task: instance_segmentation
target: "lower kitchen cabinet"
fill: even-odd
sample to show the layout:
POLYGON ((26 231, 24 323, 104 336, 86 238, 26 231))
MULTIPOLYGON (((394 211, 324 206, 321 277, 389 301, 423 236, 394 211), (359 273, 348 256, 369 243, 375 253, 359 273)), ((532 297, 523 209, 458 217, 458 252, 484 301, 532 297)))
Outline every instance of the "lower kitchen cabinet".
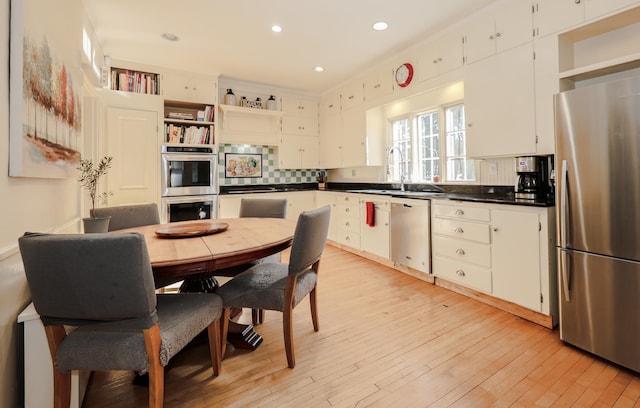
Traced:
POLYGON ((220 195, 218 201, 218 218, 238 218, 241 201, 242 199, 263 198, 275 199, 282 198, 287 198, 287 208, 286 219, 297 220, 299 215, 303 211, 315 208, 315 198, 314 191, 291 191, 289 192, 259 193, 220 195))
POLYGON ((553 207, 537 207, 434 200, 432 206, 432 233, 433 273, 438 278, 462 285, 547 316, 551 316, 554 324, 557 318, 557 304, 556 263, 554 254, 555 238, 555 215, 553 207))
POLYGON ((384 197, 372 195, 361 196, 360 211, 360 245, 362 250, 386 259, 390 259, 390 201, 388 197, 384 197), (373 203, 373 227, 367 223, 367 202, 373 203))
POLYGON ((336 242, 359 250, 361 247, 360 222, 360 196, 357 194, 343 193, 336 193, 336 210, 335 214, 336 230, 336 242))

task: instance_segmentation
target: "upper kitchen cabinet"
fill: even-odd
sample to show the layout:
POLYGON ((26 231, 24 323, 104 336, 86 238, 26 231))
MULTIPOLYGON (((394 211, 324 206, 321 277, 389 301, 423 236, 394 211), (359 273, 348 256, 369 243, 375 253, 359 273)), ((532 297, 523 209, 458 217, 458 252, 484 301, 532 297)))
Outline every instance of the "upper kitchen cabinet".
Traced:
POLYGON ((217 78, 213 76, 201 75, 176 71, 166 71, 163 73, 162 92, 165 99, 199 103, 216 104, 217 88, 217 78))
POLYGON ((464 47, 463 47, 465 62, 469 64, 495 54, 507 50, 531 40, 533 35, 532 24, 532 10, 529 2, 517 1, 503 1, 493 10, 487 14, 480 16, 463 28, 464 36, 464 47))
POLYGON ((391 94, 393 91, 393 69, 385 65, 382 67, 375 71, 374 71, 364 78, 363 93, 364 91, 364 103, 371 103, 375 101, 379 98, 391 94))
POLYGON ((584 1, 580 0, 536 0, 533 6, 534 16, 534 28, 536 36, 545 36, 579 24, 583 22, 585 17, 585 12, 584 1))
POLYGON ((538 37, 534 40, 535 62, 534 60, 535 111, 536 130, 537 140, 537 154, 553 155, 555 151, 554 140, 555 130, 554 105, 553 96, 560 91, 558 76, 558 44, 556 36, 547 36, 543 37, 538 37))
POLYGON ((283 95, 281 99, 282 115, 282 134, 292 134, 306 136, 318 136, 318 100, 307 99, 296 96, 288 95, 283 95))
POLYGON ((278 168, 283 169, 316 169, 320 168, 319 138, 316 136, 303 136, 287 134, 283 134, 278 149, 278 168))
POLYGON ((437 76, 463 66, 463 33, 460 31, 454 31, 443 36, 425 45, 418 51, 417 64, 417 80, 423 81, 437 76))
POLYGON ((345 86, 340 90, 341 98, 341 109, 344 111, 352 108, 358 106, 362 105, 364 98, 364 93, 363 82, 359 80, 355 80, 345 86))
POLYGON ((584 0, 585 4, 585 16, 586 20, 590 20, 633 5, 639 5, 640 3, 638 0, 584 0))
POLYGON ((474 157, 510 156, 536 153, 533 46, 530 42, 465 67, 465 110, 467 125, 467 157, 474 157))
POLYGON ((319 116, 322 118, 332 115, 339 114, 341 109, 341 97, 339 91, 334 91, 322 96, 320 101, 319 116))

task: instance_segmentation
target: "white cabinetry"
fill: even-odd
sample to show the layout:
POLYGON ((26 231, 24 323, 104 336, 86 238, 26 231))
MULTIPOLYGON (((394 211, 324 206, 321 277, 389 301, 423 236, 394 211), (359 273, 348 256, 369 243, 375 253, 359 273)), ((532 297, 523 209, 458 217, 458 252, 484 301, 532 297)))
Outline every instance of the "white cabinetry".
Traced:
POLYGON ((533 47, 530 42, 465 67, 465 110, 467 125, 467 157, 510 156, 536 153, 535 116, 533 47))
POLYGON ((360 242, 361 250, 371 253, 386 259, 390 259, 390 201, 388 197, 372 195, 362 195, 360 198, 360 213, 361 217, 360 230, 360 242), (371 202, 373 206, 373 226, 367 225, 367 203, 371 202))
POLYGON ((467 64, 471 63, 522 44, 532 39, 532 11, 529 3, 521 1, 503 1, 497 8, 484 15, 480 16, 468 24, 464 29, 464 57, 467 64))
POLYGON ((113 165, 107 177, 107 191, 113 194, 108 197, 108 206, 138 203, 159 203, 160 199, 160 153, 162 121, 163 101, 160 96, 132 93, 124 94, 107 90, 100 90, 103 120, 103 126, 100 133, 101 151, 113 157, 113 165))
POLYGON ((350 83, 346 85, 342 88, 340 92, 341 96, 341 107, 343 111, 358 106, 362 104, 364 100, 364 93, 363 82, 359 80, 355 80, 350 83))
POLYGON ((638 5, 639 4, 638 0, 583 0, 585 3, 585 16, 586 20, 590 20, 615 11, 633 5, 638 5))
POLYGON ((537 141, 537 146, 536 153, 550 155, 554 154, 555 150, 555 130, 554 105, 553 96, 560 91, 558 77, 558 45, 556 36, 537 37, 534 41, 535 60, 534 65, 535 105, 535 125, 537 141))
POLYGON ((283 135, 278 150, 278 167, 281 169, 315 169, 320 168, 319 138, 316 136, 283 135))
POLYGON ((319 168, 320 160, 318 130, 318 101, 310 99, 301 98, 297 96, 283 95, 281 100, 282 114, 282 134, 278 150, 278 167, 282 169, 296 169, 319 168))
POLYGON ((364 100, 367 104, 372 102, 381 97, 391 94, 393 91, 393 68, 384 66, 373 72, 364 78, 363 90, 364 94, 363 96, 364 100))
POLYGON ((215 104, 217 92, 217 77, 174 71, 165 71, 162 78, 161 90, 165 99, 176 100, 188 102, 215 104))
POLYGON ((346 193, 336 193, 336 242, 359 250, 361 241, 360 230, 360 204, 359 195, 346 193))
POLYGON ((423 46, 419 51, 417 62, 417 80, 423 81, 463 66, 463 33, 459 31, 454 31, 443 36, 423 46))
POLYGON ((536 35, 543 36, 560 31, 567 28, 574 26, 583 22, 585 17, 584 1, 578 0, 537 0, 534 5, 534 27, 536 35))
POLYGON ((282 134, 291 134, 307 136, 318 136, 318 101, 310 99, 301 98, 296 96, 283 95, 281 99, 282 115, 282 134))
POLYGON ((539 312, 541 303, 540 272, 540 236, 539 232, 540 224, 539 215, 535 212, 507 211, 492 208, 491 215, 492 237, 491 249, 493 280, 493 295, 500 298, 539 312))
POLYGON ((460 202, 432 200, 433 272, 436 277, 477 290, 545 316, 539 323, 548 326, 554 325, 557 318, 557 296, 555 246, 555 220, 553 207, 538 207, 460 202))
POLYGON ((322 206, 329 205, 331 208, 331 212, 330 223, 329 228, 328 239, 334 241, 336 240, 336 194, 332 192, 328 191, 315 191, 315 203, 317 208, 324 207, 322 206))
POLYGON ((492 292, 490 235, 489 230, 490 214, 489 209, 459 204, 452 205, 436 202, 432 203, 432 233, 433 275, 489 294, 492 292))
POLYGON ((220 195, 218 199, 218 218, 237 218, 239 214, 241 199, 253 199, 257 198, 264 199, 272 199, 287 198, 287 211, 286 218, 292 220, 297 220, 299 215, 303 211, 310 210, 315 208, 315 191, 291 191, 289 192, 259 193, 237 194, 230 194, 220 195))

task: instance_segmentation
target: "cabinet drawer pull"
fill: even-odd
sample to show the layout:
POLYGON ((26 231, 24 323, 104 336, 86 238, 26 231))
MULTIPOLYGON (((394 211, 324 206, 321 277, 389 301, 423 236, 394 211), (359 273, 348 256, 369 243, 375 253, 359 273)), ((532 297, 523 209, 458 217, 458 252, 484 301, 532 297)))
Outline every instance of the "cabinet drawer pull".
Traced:
POLYGON ((455 213, 456 215, 460 216, 464 215, 464 211, 461 209, 457 209, 455 213))
POLYGON ((345 222, 345 226, 349 227, 350 226, 350 222, 346 221, 348 222, 345 222))
POLYGON ((346 241, 350 241, 350 236, 346 236, 345 239, 346 241))
POLYGON ((350 212, 350 208, 346 208, 345 211, 345 212, 349 213, 350 212))
POLYGON ((456 254, 461 255, 465 255, 465 251, 462 249, 460 248, 456 250, 456 254))
POLYGON ((457 275, 462 277, 466 276, 465 272, 462 270, 460 269, 456 271, 456 273, 457 275))
POLYGON ((459 233, 464 233, 464 230, 460 227, 458 227, 454 229, 454 232, 459 233))

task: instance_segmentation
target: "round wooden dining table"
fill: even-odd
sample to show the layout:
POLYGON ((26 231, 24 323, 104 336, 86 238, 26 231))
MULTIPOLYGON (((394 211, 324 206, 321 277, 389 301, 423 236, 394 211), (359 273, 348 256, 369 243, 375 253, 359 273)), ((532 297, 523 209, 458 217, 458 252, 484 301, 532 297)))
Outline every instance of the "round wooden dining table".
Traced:
POLYGON ((137 227, 115 231, 119 233, 130 232, 139 232, 145 236, 156 286, 158 288, 193 277, 215 276, 217 272, 245 264, 272 254, 278 253, 290 246, 293 238, 296 222, 292 220, 273 218, 252 218, 238 218, 176 222, 168 224, 160 224, 137 227), (222 230, 214 233, 197 232, 190 233, 188 228, 181 227, 197 226, 206 231, 207 223, 212 230, 222 230), (169 226, 177 232, 171 237, 164 233, 169 226), (226 229, 216 228, 216 224, 227 225, 226 229))
MULTIPOLYGON (((214 276, 232 276, 234 268, 282 251, 291 246, 296 224, 293 220, 274 218, 260 218, 249 217, 241 218, 189 221, 143 226, 114 231, 118 233, 137 232, 144 235, 153 271, 156 289, 184 280, 181 290, 190 291, 200 291, 192 288, 202 288, 206 291, 215 290, 217 283, 214 276)), ((262 337, 253 331, 253 326, 230 323, 228 340, 237 348, 254 349, 262 342, 262 337)))

